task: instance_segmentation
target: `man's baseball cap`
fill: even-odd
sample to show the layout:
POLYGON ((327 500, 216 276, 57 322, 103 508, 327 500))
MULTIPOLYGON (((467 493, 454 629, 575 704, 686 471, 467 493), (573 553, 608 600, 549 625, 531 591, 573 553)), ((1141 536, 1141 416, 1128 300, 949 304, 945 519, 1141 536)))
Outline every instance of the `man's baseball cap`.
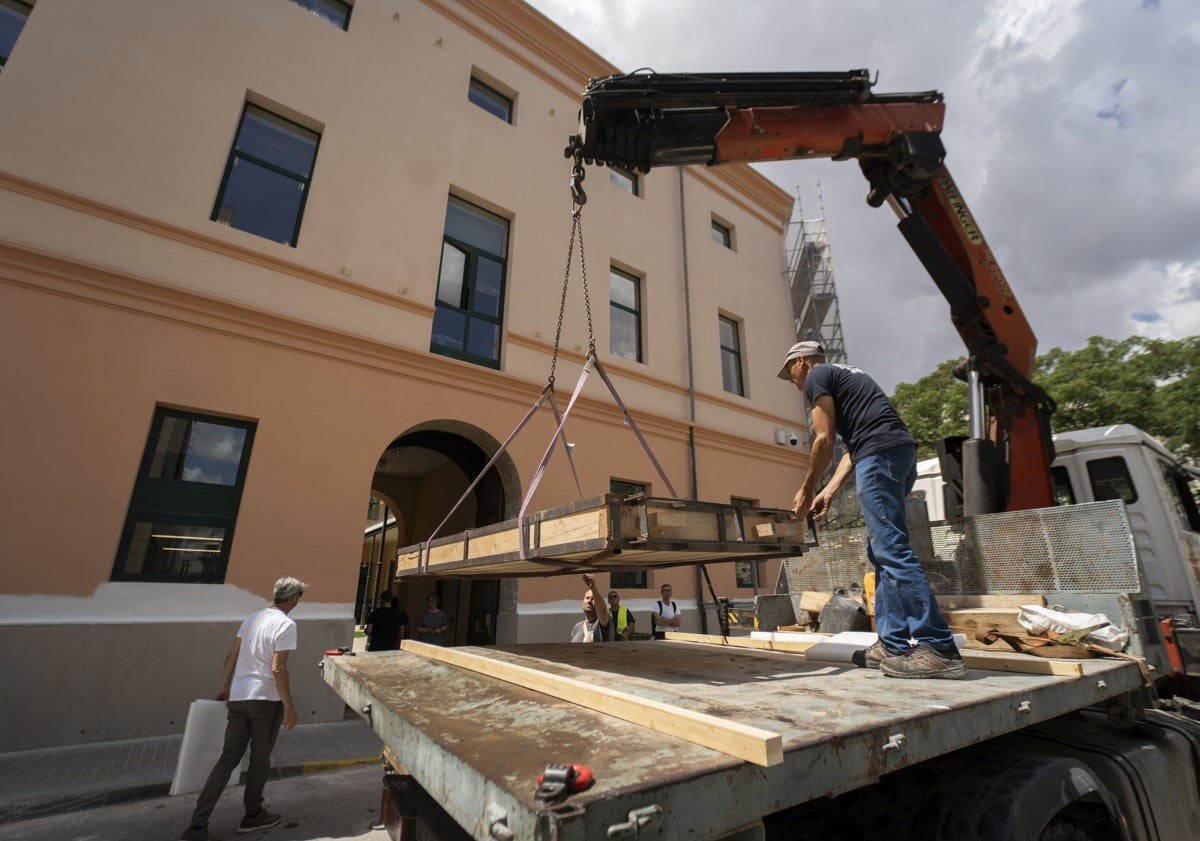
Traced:
POLYGON ((824 356, 825 352, 822 345, 815 341, 803 341, 795 344, 788 350, 782 365, 777 374, 778 379, 790 380, 788 368, 793 360, 801 357, 824 356))

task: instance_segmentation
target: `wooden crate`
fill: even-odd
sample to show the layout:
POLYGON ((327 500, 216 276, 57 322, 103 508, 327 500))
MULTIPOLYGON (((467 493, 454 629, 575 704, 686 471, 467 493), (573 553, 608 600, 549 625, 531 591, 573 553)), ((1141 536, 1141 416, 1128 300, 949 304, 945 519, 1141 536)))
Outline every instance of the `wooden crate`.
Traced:
POLYGON ((591 570, 638 570, 653 567, 793 556, 812 546, 805 523, 796 520, 790 511, 673 499, 607 494, 526 516, 521 524, 515 519, 402 548, 398 553, 397 579, 417 575, 473 577, 545 576, 591 570))

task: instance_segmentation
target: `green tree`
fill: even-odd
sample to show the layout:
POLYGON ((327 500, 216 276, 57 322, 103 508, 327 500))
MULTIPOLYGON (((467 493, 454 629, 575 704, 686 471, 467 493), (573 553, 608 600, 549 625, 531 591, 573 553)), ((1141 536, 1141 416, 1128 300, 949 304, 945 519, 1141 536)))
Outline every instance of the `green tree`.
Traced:
MULTIPOLYGON (((1093 336, 1081 350, 1065 351, 1056 347, 1037 358, 1034 379, 1058 403, 1051 428, 1062 431, 1124 423, 1133 424, 1161 440, 1170 449, 1185 460, 1200 460, 1200 335, 1177 340, 1156 340, 1135 336, 1120 341, 1093 336)), ((953 369, 959 360, 949 360, 914 384, 900 383, 892 400, 917 440, 921 457, 933 456, 938 439, 967 433, 966 386, 953 377, 953 369)))
POLYGON ((918 443, 918 457, 922 459, 936 456, 936 442, 946 437, 966 434, 968 427, 968 396, 966 384, 954 376, 953 369, 962 360, 952 359, 942 363, 930 374, 912 384, 898 383, 891 399, 918 443))

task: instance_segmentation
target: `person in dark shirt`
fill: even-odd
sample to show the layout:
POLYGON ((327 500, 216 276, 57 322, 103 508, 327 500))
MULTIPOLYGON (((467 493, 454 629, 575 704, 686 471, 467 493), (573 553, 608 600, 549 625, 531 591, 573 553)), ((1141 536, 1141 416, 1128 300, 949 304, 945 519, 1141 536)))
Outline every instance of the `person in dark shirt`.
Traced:
POLYGON ((380 597, 380 606, 371 613, 365 628, 368 638, 367 651, 398 650, 400 641, 405 637, 409 620, 405 612, 399 610, 399 598, 386 593, 380 597))
POLYGON ((806 341, 791 346, 777 375, 803 391, 811 410, 814 436, 807 473, 792 506, 797 517, 824 516, 832 499, 853 472, 868 535, 867 554, 876 572, 875 615, 879 639, 869 648, 856 654, 854 662, 896 678, 964 678, 967 673, 951 631, 939 610, 924 570, 911 547, 905 515, 905 501, 916 480, 916 444, 894 407, 874 380, 858 368, 826 362, 824 349, 818 342, 806 341), (848 448, 827 485, 817 494, 817 485, 830 462, 838 434, 848 448))

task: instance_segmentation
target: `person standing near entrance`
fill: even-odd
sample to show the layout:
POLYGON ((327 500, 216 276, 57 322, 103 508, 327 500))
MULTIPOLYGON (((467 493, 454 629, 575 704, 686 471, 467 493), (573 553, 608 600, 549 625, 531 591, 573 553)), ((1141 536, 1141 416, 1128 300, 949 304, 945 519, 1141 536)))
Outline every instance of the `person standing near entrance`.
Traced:
POLYGON ((777 375, 803 392, 811 409, 814 436, 807 473, 792 503, 796 517, 823 516, 828 510, 832 499, 853 472, 867 532, 867 555, 876 573, 875 612, 878 640, 869 648, 855 654, 855 662, 894 678, 963 678, 968 674, 951 632, 939 609, 921 563, 911 548, 906 519, 906 499, 916 480, 916 443, 892 404, 874 380, 858 368, 827 363, 822 345, 810 340, 791 346, 777 375), (830 462, 838 434, 848 448, 827 485, 817 494, 817 485, 830 462))
POLYGON ((407 614, 399 608, 399 598, 386 592, 380 596, 380 606, 370 613, 365 629, 368 639, 367 651, 380 651, 397 650, 401 641, 405 638, 408 624, 407 614))
POLYGON ((672 601, 673 590, 671 584, 663 584, 660 588, 660 600, 656 600, 656 609, 651 615, 651 622, 652 638, 656 640, 666 640, 666 629, 677 630, 680 626, 680 609, 677 603, 672 601))
POLYGON ((608 601, 611 624, 614 634, 613 638, 617 641, 628 641, 635 630, 636 621, 630 610, 620 604, 620 597, 617 591, 613 590, 608 593, 608 601))
POLYGON ((189 826, 181 836, 181 841, 216 841, 207 828, 209 818, 234 769, 239 765, 248 745, 250 757, 243 797, 245 812, 237 832, 246 833, 272 827, 280 822, 281 815, 267 811, 264 806, 263 793, 270 769, 270 756, 281 725, 290 731, 297 723, 297 713, 291 692, 288 665, 289 654, 297 648, 297 624, 288 616, 298 604, 308 585, 296 578, 286 577, 276 581, 271 605, 252 614, 243 621, 225 659, 217 700, 226 700, 228 711, 223 752, 211 772, 199 797, 189 826))
POLYGON ((426 610, 421 613, 416 624, 415 628, 419 641, 440 646, 445 646, 444 635, 448 629, 449 621, 447 614, 438 607, 438 597, 432 593, 427 597, 426 610))

